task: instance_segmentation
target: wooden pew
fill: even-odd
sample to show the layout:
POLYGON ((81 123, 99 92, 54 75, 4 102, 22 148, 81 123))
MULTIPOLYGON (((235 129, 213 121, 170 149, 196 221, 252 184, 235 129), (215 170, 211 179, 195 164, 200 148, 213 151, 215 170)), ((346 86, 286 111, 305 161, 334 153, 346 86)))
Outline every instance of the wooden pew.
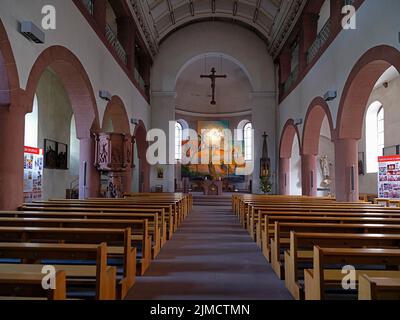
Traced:
POLYGON ((328 287, 341 288, 341 283, 344 276, 339 268, 340 266, 351 265, 356 267, 356 282, 360 274, 364 274, 368 276, 377 277, 389 277, 398 275, 399 271, 377 270, 376 267, 378 266, 389 269, 393 266, 400 266, 400 250, 396 249, 350 248, 322 248, 315 245, 313 256, 313 269, 307 269, 304 271, 305 275, 305 300, 324 300, 326 297, 326 290, 328 287), (337 269, 327 269, 327 266, 337 265, 337 269), (357 270, 358 265, 363 265, 363 270, 357 270))
POLYGON ((290 244, 290 232, 292 231, 302 233, 364 233, 387 234, 400 234, 400 225, 370 224, 342 224, 320 223, 283 223, 275 222, 275 230, 274 239, 271 240, 271 264, 273 269, 279 278, 283 280, 285 274, 284 265, 284 261, 281 257, 281 252, 289 248, 290 244))
POLYGON ((60 211, 53 212, 45 210, 46 211, 0 211, 0 217, 43 218, 75 219, 101 219, 124 220, 148 220, 148 233, 152 238, 152 258, 155 258, 160 252, 162 242, 161 237, 161 228, 158 224, 157 213, 146 214, 142 213, 135 214, 131 213, 114 213, 92 212, 92 210, 86 212, 86 209, 81 209, 82 212, 77 212, 60 209, 60 211), (150 220, 153 224, 149 223, 150 220))
POLYGON ((376 248, 395 248, 400 249, 400 234, 364 234, 330 233, 300 233, 292 231, 290 237, 290 248, 284 252, 285 274, 285 285, 295 299, 304 299, 304 289, 299 280, 304 277, 304 269, 301 265, 308 263, 312 263, 313 252, 313 248, 316 244, 321 247, 349 248, 361 248, 365 247, 376 248))
MULTIPOLYGON (((143 214, 158 214, 159 219, 158 224, 161 231, 160 237, 162 245, 169 239, 171 239, 174 231, 173 226, 173 220, 172 207, 163 205, 154 205, 151 207, 147 205, 116 205, 111 203, 107 204, 101 204, 91 203, 93 204, 79 203, 74 204, 72 203, 68 204, 53 202, 42 202, 40 203, 23 204, 19 209, 21 211, 38 211, 61 212, 88 212, 110 214, 120 214, 124 213, 129 214, 138 214, 138 218, 143 214)), ((149 216, 149 223, 152 224, 153 219, 149 216)))
MULTIPOLYGON (((268 214, 274 212, 301 212, 305 213, 310 212, 372 212, 377 213, 388 212, 385 208, 377 205, 363 205, 345 204, 318 204, 296 205, 295 207, 287 206, 256 206, 252 207, 250 213, 246 215, 246 219, 244 227, 247 227, 248 231, 253 237, 255 236, 256 226, 263 219, 263 215, 268 214)), ((400 210, 393 210, 389 212, 395 213, 400 214, 400 210)))
POLYGON ((257 225, 256 239, 257 245, 264 249, 263 239, 265 239, 265 247, 268 248, 269 244, 269 240, 273 235, 275 222, 280 222, 287 223, 292 222, 315 223, 370 223, 375 224, 379 223, 386 224, 400 224, 400 216, 396 218, 391 218, 384 216, 386 215, 376 217, 374 216, 367 216, 363 214, 348 214, 334 213, 328 214, 310 213, 312 214, 298 215, 268 215, 264 216, 264 222, 262 225, 263 230, 260 231, 261 225, 257 225))
MULTIPOLYGON (((268 215, 264 216, 264 220, 263 229, 260 236, 260 245, 267 261, 271 262, 271 240, 273 239, 275 232, 275 222, 286 223, 326 223, 349 224, 355 223, 368 224, 400 224, 400 216, 396 218, 392 218, 390 215, 380 214, 375 218, 375 214, 371 214, 371 216, 361 213, 313 213, 296 216, 286 215, 287 214, 279 215, 275 215, 270 216, 268 215)), ((287 234, 288 238, 289 234, 287 234)))
POLYGON ((9 300, 14 299, 17 297, 23 297, 30 300, 30 299, 39 297, 46 298, 49 300, 66 300, 66 275, 65 271, 57 271, 55 277, 55 289, 43 290, 42 284, 43 274, 37 273, 16 272, 15 268, 6 273, 0 269, 0 299, 5 298, 9 300))
POLYGON ((34 264, 39 261, 48 259, 71 260, 92 260, 96 261, 96 267, 79 265, 80 266, 61 266, 59 270, 65 270, 68 282, 69 270, 74 270, 73 274, 79 277, 86 278, 90 276, 96 279, 95 283, 96 287, 96 294, 95 296, 97 300, 114 300, 116 296, 115 287, 116 289, 116 268, 107 266, 107 257, 108 249, 105 243, 99 245, 79 244, 59 244, 25 243, 0 243, 0 259, 22 259, 26 263, 30 263, 34 264))
POLYGON ((359 277, 359 281, 358 300, 400 300, 400 271, 397 277, 392 276, 390 277, 372 277, 362 273, 359 277))
MULTIPOLYGON (((143 275, 150 265, 151 259, 151 253, 150 238, 148 234, 148 229, 147 220, 130 220, 86 219, 67 219, 45 218, 0 218, 0 226, 7 227, 31 227, 64 228, 108 229, 122 229, 131 228, 132 236, 132 241, 138 245, 135 245, 141 249, 137 251, 137 254, 141 253, 137 260, 137 269, 138 275, 143 275)), ((124 251, 123 247, 119 248, 114 247, 109 250, 110 254, 123 255, 124 251)))
POLYGON ((0 242, 24 242, 47 243, 52 243, 56 242, 61 243, 96 244, 103 242, 107 243, 108 247, 108 254, 110 258, 115 256, 122 259, 122 279, 118 282, 117 289, 117 298, 124 299, 130 289, 134 285, 136 278, 136 248, 132 247, 132 234, 130 228, 122 229, 98 229, 76 228, 61 228, 15 227, 0 227, 0 242), (123 247, 122 254, 115 254, 120 251, 123 247))

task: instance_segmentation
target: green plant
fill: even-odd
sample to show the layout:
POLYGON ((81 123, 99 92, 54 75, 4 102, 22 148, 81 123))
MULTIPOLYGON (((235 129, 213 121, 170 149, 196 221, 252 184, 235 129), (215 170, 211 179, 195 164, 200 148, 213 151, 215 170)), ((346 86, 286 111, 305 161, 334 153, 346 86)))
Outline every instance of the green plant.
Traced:
POLYGON ((272 184, 270 182, 268 177, 261 177, 260 180, 260 188, 261 190, 264 194, 272 192, 272 184))

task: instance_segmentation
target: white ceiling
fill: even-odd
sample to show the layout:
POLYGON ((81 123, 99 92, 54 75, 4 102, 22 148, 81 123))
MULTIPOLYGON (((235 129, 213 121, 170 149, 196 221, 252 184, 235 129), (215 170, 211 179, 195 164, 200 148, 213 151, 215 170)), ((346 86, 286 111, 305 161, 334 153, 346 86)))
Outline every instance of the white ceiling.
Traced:
POLYGON ((276 53, 285 38, 290 32, 307 1, 308 0, 129 0, 133 11, 153 54, 157 53, 159 44, 170 34, 177 29, 191 23, 204 20, 221 20, 240 24, 256 32, 267 43, 271 53, 276 53))
POLYGON ((236 113, 250 110, 250 101, 251 85, 248 78, 241 68, 241 67, 224 57, 216 55, 205 55, 205 56, 187 66, 179 76, 176 87, 176 109, 194 113, 218 114, 227 113, 236 113), (201 79, 199 75, 204 74, 209 75, 212 67, 216 68, 217 74, 227 74, 227 79, 216 79, 216 99, 217 105, 214 106, 210 105, 211 97, 211 79, 201 79))

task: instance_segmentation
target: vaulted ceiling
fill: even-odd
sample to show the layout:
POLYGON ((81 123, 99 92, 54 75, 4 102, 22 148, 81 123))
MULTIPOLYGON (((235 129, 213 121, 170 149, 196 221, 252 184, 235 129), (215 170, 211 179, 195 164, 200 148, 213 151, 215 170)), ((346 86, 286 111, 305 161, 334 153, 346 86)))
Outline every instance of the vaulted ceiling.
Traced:
POLYGON ((159 44, 169 35, 176 30, 188 24, 200 21, 209 20, 222 20, 240 24, 256 32, 266 43, 270 52, 273 56, 278 52, 282 44, 296 22, 307 1, 308 0, 129 0, 133 11, 151 50, 153 54, 157 53, 159 44))

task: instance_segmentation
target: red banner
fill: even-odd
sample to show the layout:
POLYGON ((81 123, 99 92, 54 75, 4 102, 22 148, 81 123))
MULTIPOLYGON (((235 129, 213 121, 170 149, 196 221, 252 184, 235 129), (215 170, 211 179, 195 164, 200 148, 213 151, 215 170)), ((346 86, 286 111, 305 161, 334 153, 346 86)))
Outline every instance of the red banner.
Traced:
POLYGON ((38 148, 29 147, 25 146, 24 149, 24 153, 34 154, 37 155, 41 155, 42 153, 42 149, 38 148))

